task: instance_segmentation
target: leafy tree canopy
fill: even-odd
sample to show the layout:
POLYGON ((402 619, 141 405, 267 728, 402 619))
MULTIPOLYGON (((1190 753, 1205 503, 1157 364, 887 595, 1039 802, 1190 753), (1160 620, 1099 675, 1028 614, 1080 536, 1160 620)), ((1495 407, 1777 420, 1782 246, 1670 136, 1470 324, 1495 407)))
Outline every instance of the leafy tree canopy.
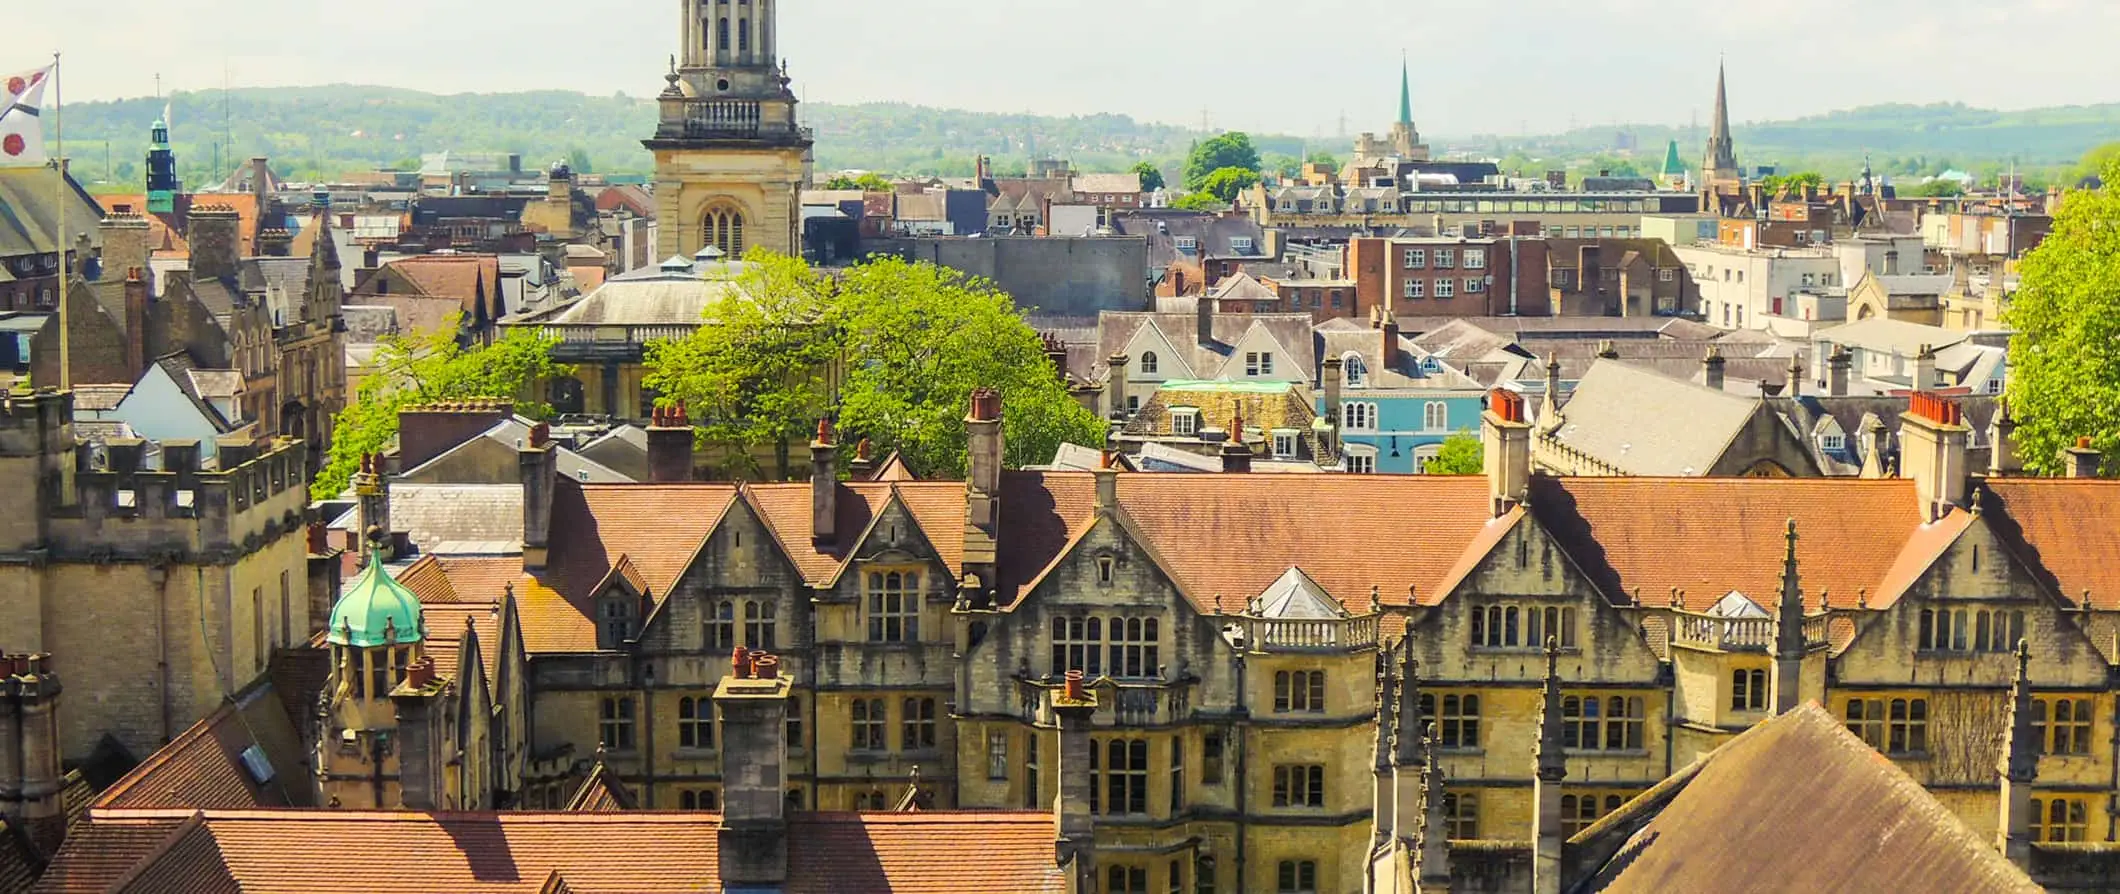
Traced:
POLYGON ((1460 431, 1448 437, 1441 445, 1438 455, 1426 464, 1426 473, 1433 475, 1471 475, 1482 474, 1484 467, 1484 453, 1482 444, 1477 436, 1468 431, 1460 431))
POLYGON ((823 188, 833 190, 860 190, 868 192, 887 192, 895 188, 889 179, 874 173, 865 173, 854 178, 843 175, 836 176, 827 181, 823 188))
POLYGON ((774 446, 782 460, 776 474, 788 477, 787 446, 809 436, 817 418, 835 415, 845 439, 866 438, 881 451, 897 450, 917 473, 941 477, 962 475, 966 469, 965 403, 974 387, 994 387, 1003 394, 1008 465, 1046 462, 1060 443, 1102 444, 1104 423, 1070 396, 1045 355, 1041 338, 1024 321, 1011 298, 989 284, 931 264, 882 257, 847 270, 836 278, 821 277, 798 260, 754 251, 753 267, 709 313, 710 322, 685 340, 650 347, 646 384, 671 400, 685 400, 709 445, 774 446), (829 374, 839 373, 836 394, 829 374))
POLYGON ((1226 167, 1209 174, 1200 190, 1213 196, 1225 205, 1233 201, 1243 191, 1260 182, 1260 174, 1256 171, 1233 167, 1226 167))
POLYGON ((1803 171, 1784 175, 1771 175, 1762 179, 1761 183, 1770 195, 1776 195, 1784 193, 1799 193, 1806 187, 1818 188, 1824 186, 1825 180, 1823 175, 1815 171, 1803 171))
POLYGON ((1319 151, 1311 153, 1307 160, 1308 163, 1322 165, 1337 170, 1341 165, 1340 160, 1330 152, 1319 151))
POLYGON ((1956 180, 1940 178, 1924 183, 1920 183, 1897 189, 1898 194, 1909 197, 1954 197, 1963 195, 1964 191, 1963 185, 1956 180))
POLYGON ((1164 187, 1167 183, 1160 168, 1152 162, 1144 161, 1134 166, 1131 171, 1141 176, 1143 192, 1153 192, 1164 187))
POLYGON ((457 322, 453 320, 433 333, 409 336, 385 336, 375 354, 373 371, 360 385, 355 398, 337 415, 330 453, 312 485, 313 498, 330 499, 344 492, 364 455, 382 452, 398 433, 398 412, 404 408, 429 403, 490 397, 512 399, 517 413, 535 419, 551 415, 549 405, 522 397, 540 380, 571 374, 571 367, 553 362, 550 352, 557 340, 528 329, 510 329, 504 337, 490 344, 463 348, 456 340, 457 322))
POLYGON ((1261 170, 1260 156, 1250 137, 1242 132, 1227 132, 1200 143, 1192 152, 1185 167, 1184 184, 1188 191, 1200 191, 1210 175, 1224 168, 1237 168, 1257 173, 1261 170))
POLYGON ((2120 159, 2113 159, 2103 171, 2104 188, 2068 193, 2054 218, 2052 233, 2021 262, 2021 286, 2003 319, 2016 332, 2011 341, 2007 405, 2019 424, 2016 433, 2020 456, 2030 469, 2051 474, 2062 470, 2061 452, 2086 436, 2106 457, 2107 473, 2120 467, 2113 458, 2120 455, 2120 159))
POLYGON ((1230 202, 1218 199, 1213 193, 1203 191, 1186 194, 1172 201, 1171 206, 1182 210, 1203 212, 1229 211, 1230 202))

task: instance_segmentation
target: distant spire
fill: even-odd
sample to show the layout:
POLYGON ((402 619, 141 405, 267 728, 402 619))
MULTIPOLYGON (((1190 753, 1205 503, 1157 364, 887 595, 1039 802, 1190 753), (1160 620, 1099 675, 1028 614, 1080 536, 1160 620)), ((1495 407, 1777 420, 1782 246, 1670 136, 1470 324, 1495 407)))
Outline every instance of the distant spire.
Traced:
POLYGON ((1413 122, 1410 85, 1410 69, 1402 51, 1402 64, 1401 95, 1398 122, 1410 126, 1413 122))
POLYGON ((1733 176, 1736 169, 1728 110, 1725 68, 1719 60, 1715 105, 1704 168, 1723 176, 1733 176))

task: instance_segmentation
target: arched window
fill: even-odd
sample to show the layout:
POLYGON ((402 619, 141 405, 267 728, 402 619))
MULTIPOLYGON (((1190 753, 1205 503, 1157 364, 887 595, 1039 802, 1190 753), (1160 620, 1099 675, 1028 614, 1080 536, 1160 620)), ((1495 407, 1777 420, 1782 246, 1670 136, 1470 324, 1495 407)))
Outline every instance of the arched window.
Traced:
POLYGON ((740 259, 745 252, 745 219, 742 211, 732 206, 717 206, 708 210, 703 221, 703 242, 720 250, 726 259, 740 259))
POLYGON ((1442 401, 1428 401, 1424 407, 1424 430, 1432 432, 1448 431, 1448 411, 1447 404, 1442 401))
POLYGON ((725 52, 730 49, 730 23, 728 17, 720 17, 717 23, 717 38, 715 48, 719 51, 725 52))
POLYGON ((1155 352, 1147 351, 1142 354, 1140 362, 1140 373, 1147 375, 1154 375, 1159 374, 1159 361, 1155 352))
POLYGON ((1367 373, 1366 366, 1358 353, 1350 352, 1343 357, 1343 371, 1346 388, 1367 388, 1367 373))
POLYGON ((738 47, 740 53, 748 54, 751 48, 750 31, 748 20, 738 19, 738 47))

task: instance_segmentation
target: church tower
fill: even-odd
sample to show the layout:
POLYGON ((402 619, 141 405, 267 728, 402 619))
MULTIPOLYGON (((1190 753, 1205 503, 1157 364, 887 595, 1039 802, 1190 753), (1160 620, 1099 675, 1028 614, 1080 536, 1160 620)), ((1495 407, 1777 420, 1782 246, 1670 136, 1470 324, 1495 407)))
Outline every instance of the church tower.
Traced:
POLYGON ((733 258, 754 247, 793 255, 800 253, 800 193, 810 175, 812 136, 796 119, 797 102, 777 50, 776 0, 681 0, 681 53, 673 57, 666 87, 659 96, 660 120, 655 136, 642 142, 656 161, 655 192, 659 224, 658 255, 689 258, 710 244, 733 258))
POLYGON ((165 120, 157 119, 151 127, 151 144, 147 158, 147 212, 153 214, 174 214, 176 197, 182 192, 182 184, 178 177, 173 151, 170 145, 169 128, 165 120))

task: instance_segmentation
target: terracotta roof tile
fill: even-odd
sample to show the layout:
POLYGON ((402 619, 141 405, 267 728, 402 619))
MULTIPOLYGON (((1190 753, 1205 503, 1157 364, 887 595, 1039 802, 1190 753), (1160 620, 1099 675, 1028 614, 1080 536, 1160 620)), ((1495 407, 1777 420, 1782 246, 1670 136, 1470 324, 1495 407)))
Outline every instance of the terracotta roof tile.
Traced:
MULTIPOLYGON (((250 894, 420 894, 437 891, 540 894, 558 877, 579 894, 648 894, 719 891, 717 814, 616 812, 392 813, 357 811, 113 811, 98 811, 76 833, 38 891, 102 893, 127 876, 179 880, 183 890, 240 891, 250 894), (624 842, 620 852, 593 842, 624 842)), ((949 894, 996 891, 1026 894, 1065 891, 1064 877, 1054 865, 1052 819, 1043 812, 922 813, 898 814, 806 814, 789 822, 789 894, 949 894)))
POLYGON ((1292 567, 1301 569, 1350 611, 1365 612, 1373 585, 1386 606, 1406 606, 1410 594, 1436 590, 1488 521, 1486 481, 1482 478, 1449 476, 1315 476, 1120 474, 1119 505, 1167 565, 1166 570, 1203 611, 1211 611, 1219 594, 1227 611, 1236 611, 1292 567), (1418 520, 1418 534, 1409 531, 1408 519, 1418 520))
POLYGON ((661 600, 735 501, 736 489, 730 485, 670 484, 586 485, 562 479, 554 497, 547 569, 538 581, 518 582, 517 591, 526 650, 533 652, 597 651, 591 601, 620 559, 629 558, 655 599, 661 600))
POLYGON ((1866 601, 1869 608, 1884 609, 1897 602, 1972 525, 1973 514, 1954 510, 1938 520, 1918 526, 1907 538, 1883 578, 1877 590, 1869 595, 1866 601))
POLYGON ((2079 606, 2088 590, 2093 608, 2107 611, 2120 609, 2120 563, 2113 558, 2120 555, 2120 482, 2085 479, 2035 479, 2011 478, 1987 480, 1988 509, 2000 508, 2005 519, 1997 530, 2017 548, 2024 561, 2044 567, 2061 599, 2079 606))
POLYGON ((1054 864, 1054 833, 1051 816, 1040 813, 911 813, 821 814, 800 817, 790 823, 787 891, 856 894, 947 894, 1000 891, 1023 894, 1066 891, 1064 875, 1054 864))
POLYGON ((237 808, 307 806, 311 798, 302 778, 306 772, 302 740, 283 702, 266 686, 255 686, 190 727, 101 794, 93 807, 168 808, 237 808), (271 780, 260 784, 245 767, 241 755, 255 744, 274 773, 271 780))
POLYGON ((599 761, 571 798, 565 810, 582 812, 616 812, 636 809, 635 800, 624 784, 606 765, 599 761))
POLYGON ((421 297, 455 299, 464 313, 473 313, 481 296, 491 305, 500 295, 500 274, 499 257, 491 255, 422 255, 394 260, 388 265, 407 281, 421 297))
MULTIPOLYGON (((1011 604, 1040 581, 1095 521, 1095 478, 1091 473, 1040 472, 1007 472, 1002 476, 1000 521, 1001 530, 997 562, 1001 605, 1011 604)), ((955 518, 945 530, 961 532, 949 542, 936 544, 953 567, 961 567, 963 522, 965 510, 963 485, 954 481, 901 485, 901 492, 911 495, 918 489, 921 500, 933 502, 935 515, 955 518), (955 508, 946 508, 945 498, 954 492, 955 508)))
POLYGON ((818 545, 812 536, 812 491, 809 483, 755 485, 744 488, 744 498, 767 524, 790 557, 806 584, 819 587, 833 580, 851 554, 852 548, 883 508, 890 495, 891 485, 870 483, 840 483, 836 500, 836 541, 818 545))
POLYGON ((1766 606, 1779 591, 1787 520, 1797 520, 1799 572, 1808 607, 1817 609, 1823 592, 1840 608, 1852 607, 1860 590, 1876 595, 1891 565, 1921 522, 1911 480, 1574 478, 1563 480, 1535 477, 1530 509, 1592 579, 1612 597, 1639 589, 1644 605, 1667 605, 1672 588, 1682 589, 1685 609, 1704 612, 1733 589, 1766 606))
POLYGON ((499 622, 498 607, 492 604, 444 605, 425 606, 423 610, 427 633, 424 643, 424 654, 435 661, 437 673, 445 677, 458 676, 467 625, 477 634, 480 661, 487 686, 497 681, 499 650, 497 646, 499 622))

